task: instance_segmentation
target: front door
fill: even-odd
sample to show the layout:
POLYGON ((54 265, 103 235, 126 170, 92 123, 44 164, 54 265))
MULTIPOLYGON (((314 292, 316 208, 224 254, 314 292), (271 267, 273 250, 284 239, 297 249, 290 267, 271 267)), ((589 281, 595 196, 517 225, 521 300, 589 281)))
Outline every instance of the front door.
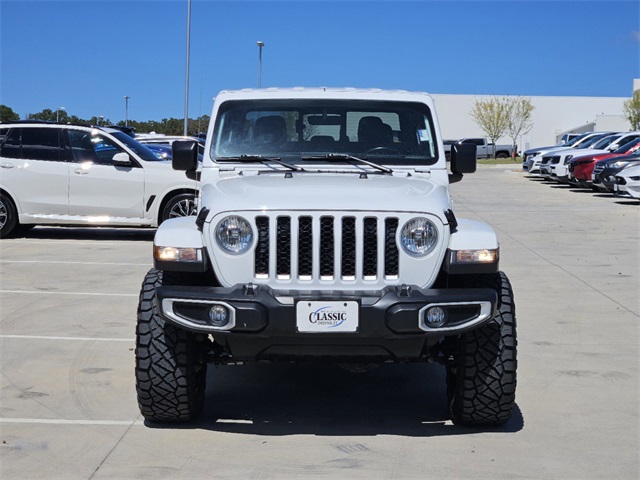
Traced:
POLYGON ((74 157, 74 163, 71 167, 69 190, 69 215, 87 217, 85 221, 102 224, 135 223, 130 221, 142 219, 144 210, 144 193, 145 177, 144 169, 133 160, 131 166, 116 166, 113 161, 113 155, 125 151, 119 144, 99 131, 69 130, 69 141, 74 157))

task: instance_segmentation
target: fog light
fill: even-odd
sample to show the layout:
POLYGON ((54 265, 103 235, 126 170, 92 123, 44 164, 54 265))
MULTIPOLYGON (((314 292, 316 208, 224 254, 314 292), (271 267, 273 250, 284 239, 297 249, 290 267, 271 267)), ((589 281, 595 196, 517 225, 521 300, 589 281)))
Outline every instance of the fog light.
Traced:
POLYGON ((209 317, 211 321, 212 326, 217 327, 223 327, 228 324, 230 319, 230 315, 229 311, 225 306, 221 305, 215 305, 211 307, 209 313, 209 317))
POLYGON ((446 322, 446 313, 444 309, 437 306, 429 308, 426 312, 425 322, 426 326, 435 328, 443 326, 446 322))

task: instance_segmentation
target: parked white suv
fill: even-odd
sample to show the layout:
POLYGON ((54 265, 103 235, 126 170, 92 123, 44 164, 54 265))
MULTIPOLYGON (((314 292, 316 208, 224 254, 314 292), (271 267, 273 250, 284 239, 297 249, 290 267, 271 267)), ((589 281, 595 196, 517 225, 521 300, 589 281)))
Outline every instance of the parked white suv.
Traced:
MULTIPOLYGON (((203 408, 208 364, 239 365, 254 362, 327 362, 357 369, 387 363, 438 362, 446 368, 448 404, 453 421, 464 424, 495 425, 507 422, 515 405, 516 371, 516 323, 513 293, 506 275, 498 270, 499 250, 498 238, 488 224, 455 217, 448 184, 476 170, 476 145, 453 144, 449 172, 433 99, 426 93, 354 89, 269 89, 221 92, 215 99, 201 174, 201 195, 198 216, 171 219, 159 226, 154 239, 154 268, 147 273, 140 292, 136 348, 136 386, 140 411, 149 422, 193 421, 203 408)), ((173 142, 173 167, 188 172, 198 169, 196 142, 173 142)))
POLYGON ((193 174, 190 179, 183 173, 172 170, 170 162, 158 160, 152 152, 125 133, 116 129, 41 122, 17 122, 0 125, 0 237, 4 238, 19 229, 36 225, 125 226, 143 226, 156 227, 164 220, 171 217, 194 214, 198 185, 193 174))

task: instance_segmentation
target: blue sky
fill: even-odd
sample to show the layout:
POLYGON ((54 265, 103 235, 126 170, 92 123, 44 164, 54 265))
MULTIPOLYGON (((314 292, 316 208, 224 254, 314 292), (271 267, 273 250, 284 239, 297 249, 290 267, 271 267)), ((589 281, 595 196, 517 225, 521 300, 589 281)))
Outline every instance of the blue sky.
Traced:
MULTIPOLYGON (((264 41, 262 86, 344 86, 418 90, 441 94, 461 94, 630 97, 633 78, 640 78, 640 3, 636 0, 531 1, 527 0, 491 1, 468 0, 360 1, 226 1, 192 0, 189 117, 210 113, 213 98, 219 90, 255 87, 258 81, 258 40, 264 41)), ((142 121, 184 116, 187 0, 84 0, 68 1, 0 0, 0 104, 8 105, 21 115, 64 106, 68 113, 84 118, 103 115, 115 123, 125 117, 125 95, 129 96, 129 118, 142 121)))

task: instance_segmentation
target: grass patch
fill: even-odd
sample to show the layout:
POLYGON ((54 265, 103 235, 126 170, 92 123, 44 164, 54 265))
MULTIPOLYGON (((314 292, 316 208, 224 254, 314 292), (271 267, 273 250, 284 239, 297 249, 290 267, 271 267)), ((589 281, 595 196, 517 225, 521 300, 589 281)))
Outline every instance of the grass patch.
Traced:
POLYGON ((522 163, 522 157, 517 157, 514 159, 509 158, 497 159, 493 158, 489 159, 480 159, 476 161, 480 165, 484 165, 507 164, 511 164, 516 165, 514 164, 522 163))

